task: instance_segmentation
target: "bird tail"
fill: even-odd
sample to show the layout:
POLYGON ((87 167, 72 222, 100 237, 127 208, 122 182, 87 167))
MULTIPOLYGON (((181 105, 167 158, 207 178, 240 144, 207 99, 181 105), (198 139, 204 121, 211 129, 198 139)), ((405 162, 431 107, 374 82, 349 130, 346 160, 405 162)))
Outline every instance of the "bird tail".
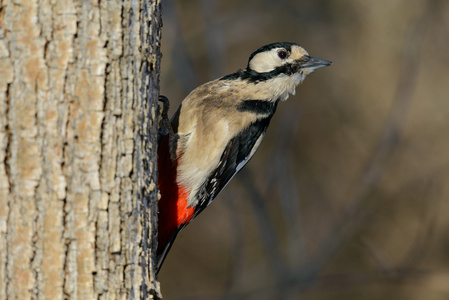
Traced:
POLYGON ((158 248, 156 256, 156 276, 157 276, 167 255, 169 252, 176 238, 176 237, 180 230, 175 230, 171 236, 170 237, 168 241, 165 245, 158 245, 158 248))

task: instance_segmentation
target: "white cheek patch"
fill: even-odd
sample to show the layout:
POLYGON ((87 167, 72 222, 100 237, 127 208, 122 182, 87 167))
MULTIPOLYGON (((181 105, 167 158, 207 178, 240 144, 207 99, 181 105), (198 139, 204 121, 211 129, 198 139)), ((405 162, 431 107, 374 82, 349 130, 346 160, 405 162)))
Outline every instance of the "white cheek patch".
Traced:
POLYGON ((265 52, 259 53, 252 58, 249 65, 250 69, 251 69, 259 73, 264 73, 272 71, 277 67, 281 65, 282 65, 282 61, 278 56, 276 51, 272 51, 268 52, 265 52))

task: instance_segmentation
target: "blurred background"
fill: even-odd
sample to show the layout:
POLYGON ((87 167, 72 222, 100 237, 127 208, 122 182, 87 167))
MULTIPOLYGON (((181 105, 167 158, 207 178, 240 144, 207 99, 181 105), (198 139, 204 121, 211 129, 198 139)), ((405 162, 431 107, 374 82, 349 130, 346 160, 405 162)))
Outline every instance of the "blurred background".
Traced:
POLYGON ((449 299, 449 0, 385 0, 379 1, 335 0, 246 0, 162 0, 163 20, 161 92, 171 100, 171 115, 188 93, 199 85, 245 67, 250 54, 262 45, 279 41, 294 41, 303 46, 311 56, 334 61, 333 66, 313 72, 297 89, 297 93, 279 106, 264 141, 253 159, 204 212, 179 235, 160 273, 159 279, 165 299, 406 299, 449 299))

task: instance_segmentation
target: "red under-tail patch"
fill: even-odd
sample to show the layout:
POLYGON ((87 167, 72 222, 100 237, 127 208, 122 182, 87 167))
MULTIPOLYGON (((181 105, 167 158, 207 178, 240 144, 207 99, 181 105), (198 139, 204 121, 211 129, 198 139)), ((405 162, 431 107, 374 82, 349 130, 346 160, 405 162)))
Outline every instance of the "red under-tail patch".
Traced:
POLYGON ((188 200, 189 192, 185 187, 179 186, 176 181, 178 160, 172 160, 170 157, 169 146, 168 142, 169 140, 168 136, 163 136, 158 151, 158 168, 159 172, 158 185, 161 196, 159 203, 158 226, 158 254, 161 253, 169 242, 172 235, 177 231, 181 225, 186 224, 192 219, 195 211, 195 207, 188 207, 188 200))

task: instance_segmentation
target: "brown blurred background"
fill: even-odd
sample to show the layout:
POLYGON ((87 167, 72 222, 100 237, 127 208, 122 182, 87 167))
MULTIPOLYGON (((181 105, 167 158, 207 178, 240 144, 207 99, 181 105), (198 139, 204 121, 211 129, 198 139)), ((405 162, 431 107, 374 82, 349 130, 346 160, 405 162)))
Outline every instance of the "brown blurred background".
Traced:
POLYGON ((161 93, 169 97, 172 103, 171 115, 187 94, 198 85, 245 67, 250 54, 262 45, 278 41, 293 41, 302 45, 311 56, 331 60, 334 64, 309 76, 288 101, 280 104, 264 141, 253 159, 204 212, 180 234, 165 263, 159 277, 165 299, 427 299, 449 299, 449 0, 413 0, 373 1, 351 0, 330 1, 256 0, 243 1, 229 0, 163 0, 163 21, 161 93))

